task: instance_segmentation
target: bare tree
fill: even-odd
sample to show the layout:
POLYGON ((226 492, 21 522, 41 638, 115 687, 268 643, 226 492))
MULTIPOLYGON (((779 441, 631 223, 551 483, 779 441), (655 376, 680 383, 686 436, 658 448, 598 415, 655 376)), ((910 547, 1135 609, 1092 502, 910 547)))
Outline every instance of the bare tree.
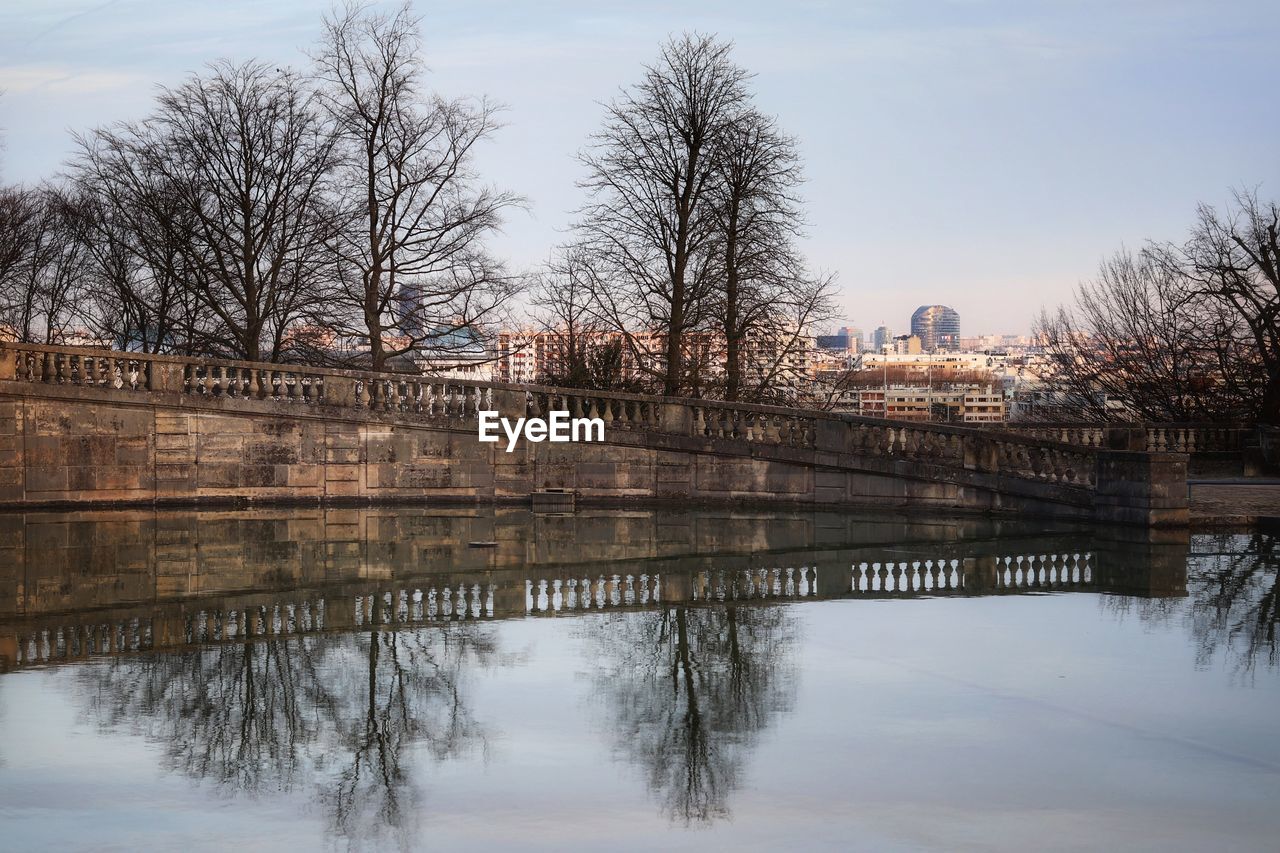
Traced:
POLYGON ((333 187, 343 223, 327 243, 339 271, 328 307, 335 309, 326 320, 342 338, 367 337, 373 370, 382 370, 389 359, 420 349, 438 352, 473 346, 481 329, 496 322, 514 294, 516 281, 483 249, 483 240, 498 230, 504 210, 522 203, 515 195, 480 186, 474 170, 475 149, 498 129, 497 108, 483 100, 447 100, 424 91, 418 22, 406 4, 392 15, 376 14, 355 5, 326 21, 324 38, 314 57, 324 107, 338 139, 340 177, 333 187))
POLYGON ((533 280, 529 290, 534 320, 540 331, 556 338, 556 373, 566 378, 575 377, 585 379, 587 351, 599 337, 605 328, 599 317, 594 302, 595 284, 592 269, 580 249, 569 247, 552 256, 543 267, 532 275, 533 280))
POLYGON ((713 200, 717 171, 716 152, 746 100, 747 72, 730 60, 731 46, 710 36, 687 34, 669 41, 638 83, 607 106, 604 125, 580 157, 589 174, 580 184, 591 196, 580 212, 576 230, 592 251, 601 287, 596 291, 602 313, 623 336, 637 365, 661 382, 664 394, 678 395, 684 383, 685 333, 705 322, 707 296, 716 283, 720 265, 715 252, 719 232, 713 200))
POLYGON ((0 319, 17 340, 62 343, 72 321, 84 253, 83 245, 76 239, 74 227, 76 212, 73 201, 58 186, 44 184, 32 190, 14 189, 6 191, 0 202, 0 319))
POLYGON ((542 267, 531 274, 529 288, 531 317, 541 340, 524 342, 526 346, 540 345, 543 350, 544 371, 538 378, 539 382, 553 386, 641 392, 650 390, 649 385, 637 376, 621 336, 609 326, 600 313, 595 294, 602 285, 597 279, 588 253, 576 245, 559 249, 542 267))
POLYGON ((748 108, 732 119, 716 153, 715 209, 723 259, 723 278, 716 305, 716 324, 725 341, 724 399, 766 399, 776 396, 780 379, 786 375, 809 344, 808 332, 813 323, 829 319, 832 313, 833 276, 809 276, 794 243, 802 232, 803 218, 796 190, 802 179, 796 140, 780 132, 774 119, 748 108), (750 372, 743 360, 749 354, 750 372))
POLYGON ((1138 254, 1122 251, 1102 264, 1097 280, 1079 286, 1074 307, 1042 313, 1036 325, 1054 372, 1046 380, 1065 408, 1099 421, 1123 418, 1162 421, 1232 420, 1250 416, 1256 409, 1259 390, 1257 360, 1239 318, 1226 311, 1188 276, 1182 263, 1163 247, 1153 245, 1138 254))
POLYGON ((1273 425, 1280 424, 1280 204, 1260 200, 1256 190, 1235 192, 1233 204, 1221 212, 1207 205, 1201 205, 1190 239, 1183 247, 1166 249, 1195 286, 1197 293, 1212 299, 1242 326, 1252 351, 1248 366, 1261 368, 1263 386, 1257 412, 1260 421, 1273 425))
POLYGON ((7 186, 0 189, 0 311, 8 328, 5 334, 16 334, 14 321, 18 304, 23 301, 23 288, 37 234, 40 208, 36 192, 23 186, 7 186))
POLYGON ((292 330, 314 298, 320 282, 327 276, 323 246, 332 226, 323 203, 324 182, 330 173, 332 143, 314 107, 314 99, 294 73, 251 62, 240 65, 218 63, 174 89, 162 89, 154 113, 142 122, 100 129, 80 140, 80 172, 102 182, 101 195, 118 217, 137 223, 175 215, 183 230, 160 229, 161 239, 177 236, 175 260, 161 262, 162 249, 150 248, 147 255, 165 275, 178 272, 210 321, 190 330, 194 346, 207 352, 256 360, 282 357, 292 330))
POLYGON ((81 140, 82 152, 71 168, 72 187, 76 195, 75 235, 86 250, 78 317, 95 337, 121 349, 199 354, 206 338, 217 334, 220 328, 207 311, 202 311, 195 291, 188 286, 187 265, 195 230, 195 220, 177 194, 155 180, 157 176, 137 173, 138 162, 104 145, 100 137, 81 140))

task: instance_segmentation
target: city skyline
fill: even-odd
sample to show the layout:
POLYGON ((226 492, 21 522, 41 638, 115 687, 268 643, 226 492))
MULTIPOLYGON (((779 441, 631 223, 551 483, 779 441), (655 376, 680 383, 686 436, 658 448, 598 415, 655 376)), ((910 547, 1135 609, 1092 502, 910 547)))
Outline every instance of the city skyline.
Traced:
MULTIPOLYGON (((1027 8, 999 3, 901 6, 804 4, 785 16, 761 4, 704 4, 692 13, 661 2, 637 11, 618 4, 553 3, 531 10, 420 3, 432 86, 447 95, 486 95, 507 104, 506 127, 482 152, 483 179, 528 197, 530 210, 512 214, 494 248, 517 269, 539 262, 564 235, 582 198, 574 156, 599 124, 602 102, 636 79, 658 44, 672 31, 698 29, 735 41, 735 56, 753 71, 760 104, 797 138, 806 163, 809 234, 804 246, 814 266, 840 272, 841 315, 866 330, 882 323, 900 330, 914 307, 939 301, 957 309, 971 332, 1026 333, 1038 308, 1057 304, 1113 250, 1151 239, 1179 239, 1198 202, 1223 203, 1233 185, 1275 187, 1280 175, 1267 141, 1275 137, 1277 119, 1247 105, 1264 94, 1270 36, 1263 14, 1226 19, 1199 3, 1027 8), (1238 130, 1228 137, 1208 130, 1228 124, 1238 130), (1185 113, 1188 98, 1198 105, 1194 122, 1185 113)), ((0 172, 6 180, 31 182, 54 175, 72 145, 68 132, 146 114, 157 84, 173 85, 220 56, 302 67, 328 3, 284 2, 265 9, 238 2, 178 10, 146 0, 108 2, 11 3, 0 16, 3 45, 0 172)))

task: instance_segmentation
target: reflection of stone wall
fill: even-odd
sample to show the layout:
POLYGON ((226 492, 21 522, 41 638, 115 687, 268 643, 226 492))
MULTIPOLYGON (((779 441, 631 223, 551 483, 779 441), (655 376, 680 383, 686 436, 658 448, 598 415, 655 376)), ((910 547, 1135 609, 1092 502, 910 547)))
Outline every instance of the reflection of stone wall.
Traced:
MULTIPOLYGON (((787 565, 824 564, 818 581, 824 595, 848 591, 851 566, 869 560, 969 559, 976 555, 1094 551, 1096 538, 1072 533, 1054 537, 1013 522, 993 522, 976 517, 940 522, 802 513, 604 511, 542 517, 524 510, 417 509, 267 508, 250 511, 129 510, 112 512, 0 514, 0 619, 250 591, 260 592, 433 577, 526 579, 530 577, 627 572, 633 573, 722 571, 767 564, 776 556, 787 565), (494 548, 470 548, 473 541, 496 541, 494 548)), ((1151 562, 1148 554, 1125 544, 1122 572, 1151 562)), ((1186 542, 1168 545, 1174 565, 1186 542)))
POLYGON ((14 664, 67 659, 79 655, 288 633, 294 630, 346 630, 372 620, 381 624, 587 612, 622 607, 657 607, 681 602, 882 596, 998 594, 1023 591, 1107 589, 1146 595, 1185 594, 1185 542, 1159 542, 1141 550, 1128 543, 1107 546, 1088 533, 1042 534, 1043 526, 970 518, 940 522, 809 513, 603 511, 543 517, 524 510, 327 509, 299 508, 246 511, 133 510, 114 512, 0 514, 0 671, 14 664), (476 540, 494 541, 494 548, 469 548, 476 540))

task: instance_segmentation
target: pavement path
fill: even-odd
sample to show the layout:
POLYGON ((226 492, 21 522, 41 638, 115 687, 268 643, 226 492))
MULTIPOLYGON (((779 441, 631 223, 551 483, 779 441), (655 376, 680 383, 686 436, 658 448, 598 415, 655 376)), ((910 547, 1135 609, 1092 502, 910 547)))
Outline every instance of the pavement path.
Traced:
POLYGON ((1189 502, 1192 519, 1251 517, 1280 517, 1280 479, 1222 479, 1218 480, 1194 480, 1190 482, 1189 502))

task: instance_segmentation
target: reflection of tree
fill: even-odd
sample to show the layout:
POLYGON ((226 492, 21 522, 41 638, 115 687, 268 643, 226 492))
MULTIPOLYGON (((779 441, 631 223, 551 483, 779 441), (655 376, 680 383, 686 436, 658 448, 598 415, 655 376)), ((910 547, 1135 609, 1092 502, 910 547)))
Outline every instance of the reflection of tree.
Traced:
POLYGON ((92 710, 107 727, 127 725, 164 745, 170 768, 232 791, 292 790, 301 785, 318 784, 336 831, 353 846, 379 845, 378 839, 389 832, 407 847, 416 797, 404 770, 405 748, 422 745, 436 760, 445 760, 484 742, 484 734, 464 701, 463 676, 467 669, 491 664, 496 656, 495 640, 486 626, 454 625, 396 632, 375 627, 360 635, 300 637, 218 645, 187 652, 114 659, 105 665, 83 668, 92 710))
POLYGON ((796 641, 795 621, 787 607, 731 606, 713 607, 674 607, 658 611, 615 614, 589 627, 598 696, 602 698, 619 753, 642 768, 648 785, 670 819, 688 824, 729 817, 729 795, 738 785, 743 762, 761 733, 777 715, 791 710, 795 693, 793 651, 796 641))
POLYGON ((1198 647, 1198 661, 1203 664, 1220 652, 1235 656, 1238 668, 1250 672, 1261 657, 1272 667, 1280 663, 1280 646, 1277 642, 1277 623, 1280 619, 1280 553, 1276 535, 1255 531, 1247 535, 1222 534, 1204 537, 1189 564, 1188 589, 1193 601, 1189 622, 1198 647))
POLYGON ((468 665, 488 663, 496 649, 491 635, 461 630, 402 632, 374 630, 360 637, 358 643, 367 662, 363 673, 354 665, 347 670, 353 683, 335 694, 345 706, 331 710, 342 753, 351 757, 338 776, 337 785, 326 794, 337 831, 346 838, 374 837, 381 826, 403 829, 406 811, 401 804, 401 792, 409 793, 401 760, 405 745, 423 745, 435 760, 445 760, 484 740, 484 734, 464 703, 459 680, 468 665))
POLYGON ((1239 672, 1250 673, 1261 658, 1270 666, 1280 666, 1280 644, 1277 640, 1277 624, 1280 620, 1280 548, 1275 535, 1258 531, 1247 534, 1219 533, 1194 535, 1187 564, 1187 599, 1104 596, 1103 607, 1121 618, 1134 613, 1142 621, 1154 625, 1165 624, 1181 613, 1196 648, 1197 665, 1206 666, 1219 654, 1232 660, 1239 672))

